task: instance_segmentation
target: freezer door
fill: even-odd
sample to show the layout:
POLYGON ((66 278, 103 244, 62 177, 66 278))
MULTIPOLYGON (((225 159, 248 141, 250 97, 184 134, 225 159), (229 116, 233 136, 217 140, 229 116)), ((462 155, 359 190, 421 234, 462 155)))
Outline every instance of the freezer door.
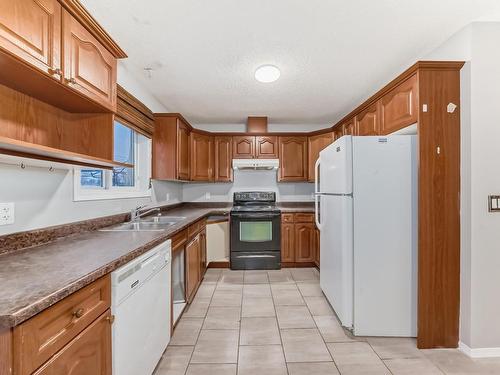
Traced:
POLYGON ((352 194, 352 136, 343 136, 321 151, 319 155, 320 162, 319 167, 319 193, 332 194, 352 194))
POLYGON ((321 215, 322 229, 320 232, 320 256, 321 262, 320 281, 320 285, 326 297, 334 309, 343 326, 351 329, 353 322, 353 228, 352 208, 353 204, 352 197, 346 196, 335 196, 323 195, 321 198, 321 215))

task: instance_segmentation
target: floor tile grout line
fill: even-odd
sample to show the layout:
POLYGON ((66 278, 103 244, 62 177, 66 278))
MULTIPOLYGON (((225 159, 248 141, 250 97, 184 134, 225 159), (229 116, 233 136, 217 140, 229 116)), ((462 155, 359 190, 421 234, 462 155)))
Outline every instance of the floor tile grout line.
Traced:
POLYGON ((310 314, 316 328, 324 344, 331 359, 339 374, 341 374, 340 370, 336 362, 333 357, 332 353, 331 353, 325 340, 320 330, 308 305, 301 290, 300 289, 297 284, 297 287, 300 294, 303 299, 306 306, 310 314))
POLYGON ((239 323, 238 342, 237 348, 236 367, 236 375, 238 375, 239 371, 239 357, 240 351, 241 331, 241 324, 243 305, 244 288, 245 284, 245 270, 243 273, 243 284, 241 296, 240 305, 240 316, 239 323))
MULTIPOLYGON (((283 356, 284 361, 287 375, 289 375, 288 362, 287 362, 285 353, 284 349, 284 345, 282 337, 281 330, 278 319, 278 316, 274 299, 274 293, 272 288, 270 285, 272 304, 273 302, 273 306, 275 313, 275 317, 279 335, 280 339, 283 356)), ((293 280, 293 275, 292 278, 293 280)))
MULTIPOLYGON (((214 290, 211 295, 209 304, 205 313, 205 315, 203 319, 203 322, 198 333, 192 352, 185 370, 183 375, 186 375, 190 365, 191 365, 192 358, 194 354, 200 335, 206 320, 206 316, 208 315, 208 309, 209 309, 216 289, 219 282, 218 280, 214 289, 214 290)), ((219 278, 221 277, 222 273, 222 271, 219 276, 219 278)), ((203 285, 203 280, 201 284, 200 286, 203 285)), ((195 295, 193 299, 197 297, 195 295)), ((196 293, 198 292, 197 290, 196 293)))

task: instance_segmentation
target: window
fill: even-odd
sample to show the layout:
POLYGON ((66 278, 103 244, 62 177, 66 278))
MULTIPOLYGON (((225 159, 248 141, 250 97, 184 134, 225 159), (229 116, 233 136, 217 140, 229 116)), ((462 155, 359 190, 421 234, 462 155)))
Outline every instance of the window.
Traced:
POLYGON ((108 199, 151 196, 151 190, 149 185, 151 174, 151 140, 143 135, 124 125, 117 121, 114 122, 114 141, 113 160, 121 165, 115 167, 111 170, 83 168, 81 169, 75 169, 75 185, 74 200, 87 200, 108 199))

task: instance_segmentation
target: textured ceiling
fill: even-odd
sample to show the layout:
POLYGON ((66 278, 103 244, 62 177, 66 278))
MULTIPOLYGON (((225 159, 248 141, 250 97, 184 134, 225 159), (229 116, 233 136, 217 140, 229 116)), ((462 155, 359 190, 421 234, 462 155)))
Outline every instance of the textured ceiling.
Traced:
POLYGON ((337 120, 395 76, 471 21, 500 12, 500 0, 245 0, 80 0, 129 55, 124 65, 171 112, 181 112, 192 123, 244 123, 248 115, 267 115, 272 123, 328 124, 337 120), (281 70, 281 79, 267 85, 254 80, 254 69, 263 64, 276 64, 281 70), (152 68, 150 79, 143 68, 152 68))

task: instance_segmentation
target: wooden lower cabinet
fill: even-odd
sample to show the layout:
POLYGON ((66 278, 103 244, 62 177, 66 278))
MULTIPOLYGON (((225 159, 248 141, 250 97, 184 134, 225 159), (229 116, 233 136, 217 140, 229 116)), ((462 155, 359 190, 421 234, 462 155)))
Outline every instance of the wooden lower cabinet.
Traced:
POLYGON ((33 374, 37 375, 111 375, 111 314, 109 310, 103 314, 39 369, 33 374))
POLYGON ((193 298, 197 287, 200 280, 201 246, 200 236, 198 234, 187 244, 186 249, 186 297, 189 303, 193 298))
POLYGON ((298 266, 305 265, 309 266, 314 265, 319 266, 319 232, 314 223, 314 214, 310 213, 282 213, 281 234, 281 261, 284 266, 298 266))
POLYGON ((200 233, 200 248, 201 252, 200 259, 200 283, 203 278, 205 274, 207 267, 207 253, 206 232, 206 228, 204 228, 200 233))
POLYGON ((281 263, 291 263, 295 262, 295 225, 288 223, 281 223, 281 263))
POLYGON ((315 261, 315 252, 316 254, 315 246, 316 242, 315 225, 312 223, 300 223, 295 225, 295 242, 296 250, 295 254, 297 263, 307 262, 311 262, 311 263, 315 261))
POLYGON ((315 244, 314 242, 315 256, 314 262, 317 268, 321 267, 320 266, 320 232, 316 227, 315 229, 315 244))

